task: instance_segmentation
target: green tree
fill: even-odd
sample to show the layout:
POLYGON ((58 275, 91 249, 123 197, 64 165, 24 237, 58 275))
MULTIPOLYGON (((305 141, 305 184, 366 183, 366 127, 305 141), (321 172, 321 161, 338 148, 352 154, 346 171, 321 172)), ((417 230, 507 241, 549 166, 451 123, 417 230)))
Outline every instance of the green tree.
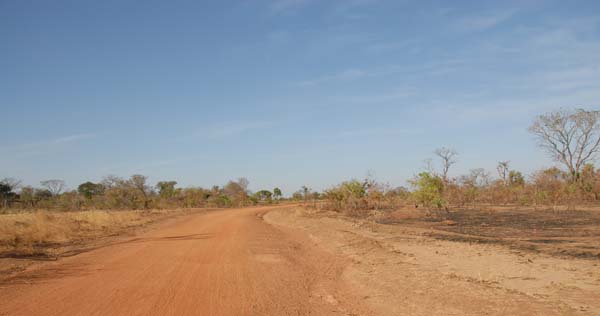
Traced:
POLYGON ((90 199, 94 196, 101 195, 104 193, 104 186, 101 184, 97 184, 89 181, 79 185, 77 190, 79 194, 83 195, 85 198, 90 199))
MULTIPOLYGON (((370 182, 368 181, 359 181, 354 179, 352 180, 346 181, 324 192, 324 196, 329 202, 333 208, 333 209, 349 211, 363 210, 367 208, 367 198, 370 182)), ((312 196, 317 198, 320 196, 312 196)))
POLYGON ((417 175, 414 179, 410 181, 415 188, 413 194, 417 202, 427 207, 431 207, 442 208, 447 203, 443 198, 444 181, 441 177, 437 176, 433 176, 427 172, 422 172, 417 175))
POLYGON ((511 170, 508 175, 508 182, 511 187, 516 186, 522 186, 525 184, 525 180, 521 172, 513 170, 511 170))
POLYGON ((136 174, 131 176, 129 182, 134 188, 138 190, 141 195, 143 204, 143 208, 146 209, 149 207, 149 196, 151 189, 146 183, 147 181, 147 177, 143 175, 136 174))
POLYGON ((161 181, 157 183, 156 187, 159 191, 159 195, 163 198, 170 198, 174 196, 176 191, 175 186, 178 183, 175 181, 161 181))
POLYGON ((273 194, 270 191, 266 190, 260 190, 254 194, 254 197, 259 201, 271 202, 273 194))
POLYGON ((21 181, 11 178, 5 178, 0 181, 0 200, 2 203, 2 207, 8 207, 11 201, 15 199, 17 196, 16 192, 14 192, 20 185, 21 181))
POLYGON ((277 200, 279 200, 282 196, 282 191, 277 187, 273 189, 273 198, 277 200))
POLYGON ((16 193, 12 192, 12 188, 8 185, 4 183, 0 183, 0 198, 2 202, 3 207, 8 207, 9 202, 16 196, 16 193))

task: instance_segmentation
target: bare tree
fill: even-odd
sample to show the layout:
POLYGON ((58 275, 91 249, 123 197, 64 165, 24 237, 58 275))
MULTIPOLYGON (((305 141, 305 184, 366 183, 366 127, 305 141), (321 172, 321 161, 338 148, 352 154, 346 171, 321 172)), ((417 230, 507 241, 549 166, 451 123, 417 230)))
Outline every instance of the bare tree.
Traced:
POLYGON ((472 180, 473 185, 477 186, 478 187, 485 187, 489 185, 490 181, 490 173, 484 169, 482 168, 476 168, 478 169, 474 169, 470 170, 470 174, 469 176, 472 180))
POLYGON ((423 170, 431 175, 436 175, 437 173, 434 168, 432 159, 430 158, 426 158, 428 159, 423 160, 423 170))
POLYGON ((507 185, 508 183, 510 169, 509 171, 509 165, 510 161, 499 161, 496 169, 500 178, 502 179, 504 185, 507 185))
POLYGON ((435 150, 434 153, 437 156, 442 160, 442 178, 446 183, 448 180, 447 176, 450 168, 453 165, 457 162, 457 157, 458 153, 453 149, 443 147, 435 150))
POLYGON ((538 116, 528 130, 537 138, 539 146, 545 149, 551 156, 556 161, 564 165, 568 170, 572 181, 578 181, 580 176, 580 172, 586 163, 595 160, 600 149, 600 111, 587 111, 582 109, 578 109, 573 111, 563 110, 552 112, 538 116))
POLYGON ((41 181, 40 184, 47 189, 54 196, 56 196, 60 194, 66 187, 65 181, 64 180, 56 179, 51 179, 49 180, 41 181))
POLYGON ((145 196, 147 195, 149 190, 150 190, 149 186, 145 183, 147 182, 147 177, 143 175, 137 174, 131 176, 130 181, 133 186, 137 189, 145 196))
POLYGON ((248 179, 244 177, 240 177, 237 182, 244 191, 246 192, 248 191, 249 181, 248 179))
POLYGON ((104 177, 100 183, 100 184, 106 188, 113 188, 118 186, 122 186, 126 181, 123 179, 117 176, 113 175, 108 175, 104 177))

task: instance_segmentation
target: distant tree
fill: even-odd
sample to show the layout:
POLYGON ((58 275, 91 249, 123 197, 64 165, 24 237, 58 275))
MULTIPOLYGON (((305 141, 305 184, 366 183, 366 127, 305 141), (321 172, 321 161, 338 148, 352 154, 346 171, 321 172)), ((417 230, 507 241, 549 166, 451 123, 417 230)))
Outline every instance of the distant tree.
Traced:
POLYGON ((148 185, 146 184, 147 180, 147 176, 137 174, 130 176, 130 181, 132 185, 142 193, 145 195, 149 194, 150 189, 148 185))
POLYGON ((234 181, 229 181, 223 188, 223 190, 224 194, 232 198, 236 198, 243 194, 247 194, 245 188, 241 186, 238 182, 234 181))
POLYGON ((585 166, 582 171, 581 179, 582 183, 582 188, 586 193, 590 194, 590 193, 594 196, 594 200, 600 200, 600 169, 596 169, 594 165, 590 163, 585 166))
POLYGON ((277 200, 281 198, 282 196, 282 191, 277 187, 273 189, 273 198, 277 200))
POLYGON ((484 187, 489 185, 490 181, 490 175, 485 169, 481 168, 472 169, 468 175, 461 177, 461 181, 463 185, 475 187, 484 187))
POLYGON ((513 170, 512 169, 509 173, 508 178, 508 184, 511 186, 521 186, 525 185, 525 180, 521 172, 513 170))
POLYGON ((20 185, 20 181, 13 178, 5 178, 0 181, 0 199, 4 208, 8 207, 10 202, 18 196, 15 191, 20 185))
POLYGON ((242 189, 247 192, 248 191, 249 181, 248 179, 244 177, 239 177, 241 178, 238 178, 237 182, 242 189))
POLYGON ((301 193, 302 191, 303 198, 305 201, 308 200, 310 191, 312 190, 306 186, 302 186, 301 189, 301 193))
POLYGON ((504 185, 508 185, 509 167, 509 161, 499 161, 496 169, 497 169, 498 174, 504 185))
POLYGON ((238 206, 247 204, 249 196, 248 188, 249 182, 246 178, 240 178, 236 181, 229 181, 223 188, 223 194, 227 197, 230 204, 234 205, 238 205, 238 206))
POLYGON ((20 199, 25 205, 30 207, 34 207, 36 202, 35 191, 34 187, 28 186, 24 186, 26 187, 21 188, 20 195, 20 199))
POLYGON ((83 195, 85 198, 90 199, 94 196, 100 195, 103 194, 104 190, 104 186, 101 184, 97 184, 89 181, 79 185, 77 190, 79 194, 83 195))
POLYGON ((552 167, 552 168, 540 170, 535 172, 531 175, 534 191, 534 199, 536 203, 545 204, 553 204, 555 205, 559 203, 564 202, 564 198, 570 193, 568 189, 569 186, 575 186, 575 184, 571 181, 570 174, 561 170, 556 167, 552 167))
POLYGON ((292 195, 292 199, 296 201, 302 200, 303 198, 303 192, 300 190, 295 192, 292 195))
POLYGON ((443 147, 435 150, 434 154, 440 158, 442 163, 442 179, 446 184, 448 181, 448 173, 451 166, 457 162, 457 157, 458 153, 453 149, 443 147))
POLYGON ((573 111, 564 110, 553 112, 538 116, 528 130, 536 137, 539 145, 547 151, 554 160, 564 165, 567 169, 569 173, 571 181, 579 181, 581 170, 585 164, 597 158, 598 153, 600 149, 600 111, 587 111, 582 109, 578 109, 573 111))
POLYGON ((103 179, 100 184, 106 189, 115 188, 113 187, 123 186, 126 182, 125 180, 117 176, 113 175, 108 175, 103 178, 103 179))
POLYGON ((138 190, 141 194, 142 196, 144 209, 147 209, 149 206, 149 201, 150 187, 146 184, 147 180, 147 177, 143 175, 137 174, 131 176, 129 181, 134 188, 138 190))
POLYGON ((444 181, 441 177, 425 172, 421 172, 410 182, 415 189, 413 194, 417 203, 421 204, 427 207, 433 207, 442 208, 446 203, 443 197, 444 181))
POLYGON ((462 200, 460 204, 477 202, 481 198, 485 198, 485 189, 489 186, 490 182, 490 174, 484 168, 480 168, 470 170, 469 174, 460 177, 460 181, 462 193, 462 200))
POLYGON ((53 197, 53 194, 47 189, 35 189, 34 194, 36 201, 45 200, 49 199, 53 197))
POLYGON ((60 194, 66 187, 65 181, 64 180, 56 179, 51 179, 49 180, 41 181, 40 184, 44 187, 54 196, 56 196, 60 194))
POLYGON ((8 177, 1 180, 0 179, 0 183, 10 187, 11 191, 16 191, 21 185, 22 181, 17 179, 8 177))
POLYGON ((169 198, 174 196, 176 191, 174 186, 178 183, 175 181, 161 181, 157 183, 156 187, 159 191, 159 195, 163 198, 169 198))
POLYGON ((320 193, 316 191, 315 191, 310 194, 311 199, 315 200, 319 200, 321 197, 321 193, 320 193))
POLYGON ((270 191, 266 190, 261 190, 257 192, 254 195, 258 201, 263 201, 270 202, 272 199, 273 194, 270 191))

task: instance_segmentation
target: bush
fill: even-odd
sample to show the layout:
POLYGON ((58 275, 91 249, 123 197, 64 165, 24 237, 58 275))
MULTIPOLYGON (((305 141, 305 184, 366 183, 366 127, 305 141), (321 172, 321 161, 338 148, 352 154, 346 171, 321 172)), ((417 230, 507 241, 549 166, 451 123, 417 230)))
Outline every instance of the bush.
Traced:
POLYGON ((422 172, 415 177, 411 182, 415 189, 413 196, 416 202, 423 205, 428 208, 434 207, 439 209, 443 207, 447 204, 443 196, 444 188, 444 182, 442 178, 436 175, 432 175, 427 172, 422 172))

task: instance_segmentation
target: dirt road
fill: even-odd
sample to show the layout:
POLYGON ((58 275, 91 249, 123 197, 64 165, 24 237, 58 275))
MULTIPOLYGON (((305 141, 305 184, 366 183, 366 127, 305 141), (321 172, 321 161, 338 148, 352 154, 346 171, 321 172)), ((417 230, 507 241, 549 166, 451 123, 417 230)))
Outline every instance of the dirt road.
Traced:
POLYGON ((391 226, 308 213, 303 208, 283 207, 268 208, 264 207, 213 211, 184 217, 134 238, 125 239, 118 243, 57 261, 38 265, 0 283, 0 315, 575 315, 600 315, 600 270, 596 261, 558 258, 541 254, 521 253, 495 245, 483 245, 432 239, 421 230, 400 226, 391 226))
POLYGON ((250 208, 218 211, 187 217, 174 223, 133 239, 51 263, 42 265, 0 285, 0 315, 331 315, 362 315, 371 313, 355 302, 360 302, 340 277, 345 261, 316 248, 302 235, 283 231, 264 222, 261 217, 268 208, 250 208))

